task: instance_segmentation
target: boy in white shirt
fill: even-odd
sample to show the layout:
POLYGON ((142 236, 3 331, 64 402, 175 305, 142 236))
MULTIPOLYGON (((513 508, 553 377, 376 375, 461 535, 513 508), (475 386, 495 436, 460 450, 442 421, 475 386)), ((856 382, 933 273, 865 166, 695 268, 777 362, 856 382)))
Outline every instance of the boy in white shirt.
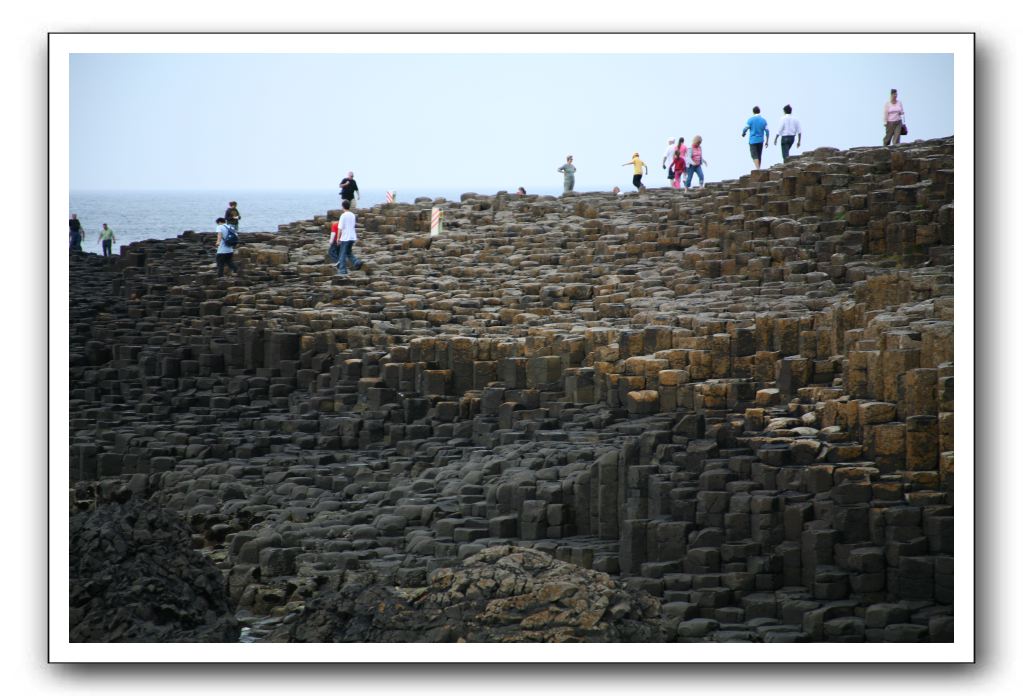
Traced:
POLYGON ((359 270, 363 264, 353 253, 353 246, 357 240, 356 225, 356 215, 350 211, 351 202, 346 199, 341 202, 344 210, 339 221, 338 240, 340 244, 340 252, 337 267, 339 276, 348 276, 347 264, 350 258, 354 270, 359 270))
POLYGON ((797 147, 801 147, 801 128, 798 120, 791 116, 792 108, 789 104, 782 108, 785 115, 776 134, 774 141, 776 146, 778 142, 778 138, 781 137, 781 151, 784 163, 789 159, 789 153, 794 141, 797 147))

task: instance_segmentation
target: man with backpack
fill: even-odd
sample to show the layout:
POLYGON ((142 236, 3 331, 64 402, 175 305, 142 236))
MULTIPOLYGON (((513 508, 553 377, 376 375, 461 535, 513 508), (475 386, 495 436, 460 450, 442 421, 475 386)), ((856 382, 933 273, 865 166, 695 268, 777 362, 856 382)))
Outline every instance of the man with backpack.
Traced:
POLYGON ((238 274, 238 270, 233 261, 233 255, 238 242, 238 236, 235 227, 226 223, 226 219, 222 217, 216 219, 217 227, 216 229, 217 233, 216 246, 217 244, 216 262, 218 277, 223 277, 225 266, 229 267, 234 274, 238 274))

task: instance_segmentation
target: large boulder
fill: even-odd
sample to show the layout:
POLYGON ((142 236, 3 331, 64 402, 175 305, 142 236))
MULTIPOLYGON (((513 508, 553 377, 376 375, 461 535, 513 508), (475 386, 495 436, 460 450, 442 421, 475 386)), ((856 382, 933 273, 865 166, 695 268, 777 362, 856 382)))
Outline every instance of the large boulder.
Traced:
POLYGON ((235 642, 239 635, 239 628, 231 607, 222 575, 209 560, 191 548, 189 530, 176 514, 139 499, 131 499, 122 504, 114 502, 101 505, 94 510, 73 514, 70 521, 70 640, 74 642, 235 642))
POLYGON ((627 592, 606 574, 559 561, 544 552, 510 546, 494 546, 469 557, 458 567, 437 569, 429 575, 427 587, 401 588, 374 582, 370 574, 353 575, 339 592, 313 599, 294 623, 281 627, 273 640, 295 642, 637 642, 662 641, 659 601, 644 593, 627 592))

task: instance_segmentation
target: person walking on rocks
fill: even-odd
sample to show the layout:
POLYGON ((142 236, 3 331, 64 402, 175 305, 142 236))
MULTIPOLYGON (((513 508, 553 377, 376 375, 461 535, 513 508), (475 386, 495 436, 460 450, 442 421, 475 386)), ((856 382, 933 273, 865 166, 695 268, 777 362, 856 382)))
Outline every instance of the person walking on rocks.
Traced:
POLYGON ((340 230, 340 220, 332 222, 331 227, 331 233, 329 237, 329 242, 327 255, 331 262, 336 266, 340 253, 340 244, 339 240, 340 230))
POLYGON ((637 191, 642 191, 646 188, 642 183, 642 176, 646 173, 648 173, 647 165, 641 160, 638 152, 635 152, 631 160, 621 165, 622 166, 627 166, 631 164, 633 167, 633 185, 636 187, 637 191))
POLYGON ((885 133, 883 144, 885 146, 892 144, 899 144, 903 130, 905 118, 904 109, 902 104, 898 97, 898 91, 893 87, 890 91, 890 100, 885 103, 884 108, 884 117, 885 133))
POLYGON ((743 138, 749 132, 749 144, 750 154, 756 170, 760 170, 763 149, 769 142, 769 133, 766 120, 760 114, 759 106, 753 106, 753 116, 749 118, 742 132, 743 138))
POLYGON ((347 200, 349 203, 349 208, 353 210, 356 206, 355 202, 358 195, 359 189, 354 177, 353 171, 349 171, 346 177, 339 183, 340 193, 342 203, 347 200))
POLYGON ((681 185, 681 177, 685 174, 686 168, 685 160, 688 149, 684 142, 684 138, 680 137, 673 156, 672 167, 674 171, 674 176, 672 182, 673 189, 680 189, 681 185))
POLYGON ((568 154, 566 163, 560 166, 556 171, 564 173, 564 193, 573 192, 575 180, 574 179, 576 168, 573 163, 573 156, 568 154))
POLYGON ((69 220, 69 247, 71 251, 82 251, 81 244, 83 237, 83 231, 82 226, 75 213, 74 212, 69 220))
POLYGON ((104 257, 112 255, 112 245, 116 240, 113 230, 109 228, 107 223, 102 223, 102 229, 99 233, 98 240, 102 247, 102 254, 104 257))
POLYGON ((669 138, 666 152, 662 158, 662 169, 667 169, 667 177, 670 182, 674 179, 674 169, 673 162, 676 149, 675 140, 674 138, 669 138))
POLYGON ((233 258, 235 247, 228 243, 228 238, 230 230, 225 217, 216 218, 217 229, 216 247, 216 264, 218 277, 224 276, 224 268, 228 266, 234 274, 238 275, 238 270, 234 263, 233 258))
POLYGON ((227 224, 233 225, 237 232, 239 228, 240 214, 238 210, 236 201, 230 201, 224 215, 227 224))
POLYGON ((777 146, 779 136, 781 139, 781 152, 784 163, 788 161, 790 154, 790 149, 795 141, 796 147, 801 147, 801 128, 798 120, 791 115, 792 109, 791 105, 787 105, 782 108, 785 115, 776 133, 774 142, 777 146))
POLYGON ((353 247, 357 240, 356 225, 356 215, 350 211, 351 202, 347 200, 342 200, 343 211, 339 221, 339 231, 340 251, 337 266, 339 276, 348 276, 347 264, 350 258, 354 270, 359 270, 363 264, 353 253, 353 247))
POLYGON ((702 147, 702 136, 696 135, 693 139, 686 156, 686 172, 685 187, 688 192, 691 185, 693 175, 697 174, 701 188, 704 184, 703 166, 710 163, 703 158, 702 147))

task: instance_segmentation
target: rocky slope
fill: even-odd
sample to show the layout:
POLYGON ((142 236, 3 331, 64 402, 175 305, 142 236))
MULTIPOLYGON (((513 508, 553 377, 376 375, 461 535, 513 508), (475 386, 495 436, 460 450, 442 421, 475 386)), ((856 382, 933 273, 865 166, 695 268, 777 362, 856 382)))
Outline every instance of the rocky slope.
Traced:
MULTIPOLYGON (((340 281, 324 258, 328 226, 338 210, 270 232, 242 234, 240 277, 215 278, 209 232, 131 245, 112 262, 90 255, 71 258, 70 480, 124 483, 187 520, 193 540, 225 573, 231 598, 245 611, 293 621, 306 606, 371 574, 373 584, 432 592, 438 574, 491 547, 524 546, 580 568, 608 574, 626 590, 658 598, 666 640, 948 641, 953 628, 954 412, 954 144, 951 138, 886 148, 818 149, 767 170, 685 194, 664 188, 622 197, 600 192, 551 197, 465 194, 459 202, 423 200, 359 211, 361 270, 340 281), (444 234, 428 239, 430 207, 444 210, 444 234)), ((407 613, 407 595, 387 594, 398 616, 407 613)), ((401 620, 375 635, 403 635, 401 620)))

